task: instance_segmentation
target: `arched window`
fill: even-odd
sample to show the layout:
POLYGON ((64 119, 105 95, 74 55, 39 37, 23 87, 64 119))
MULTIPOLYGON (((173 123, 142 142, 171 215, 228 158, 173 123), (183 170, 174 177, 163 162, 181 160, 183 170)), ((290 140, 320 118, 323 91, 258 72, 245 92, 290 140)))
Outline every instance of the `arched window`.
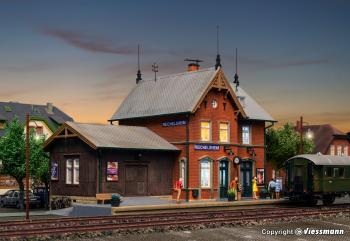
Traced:
POLYGON ((183 182, 183 186, 185 187, 186 186, 185 182, 186 184, 186 159, 184 158, 180 160, 180 164, 179 166, 180 170, 178 171, 180 171, 179 175, 180 173, 179 177, 182 178, 183 182))
POLYGON ((201 188, 210 188, 211 186, 211 161, 208 159, 204 159, 200 161, 201 184, 201 188))

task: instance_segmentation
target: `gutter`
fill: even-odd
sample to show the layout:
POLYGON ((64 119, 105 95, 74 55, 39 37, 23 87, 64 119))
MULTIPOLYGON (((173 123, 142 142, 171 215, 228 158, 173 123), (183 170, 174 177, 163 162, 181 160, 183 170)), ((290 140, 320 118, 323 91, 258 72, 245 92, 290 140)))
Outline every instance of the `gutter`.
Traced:
MULTIPOLYGON (((266 163, 267 159, 266 161, 267 157, 266 150, 267 149, 266 146, 266 133, 267 129, 268 129, 274 126, 274 124, 278 121, 270 121, 270 125, 269 125, 265 127, 264 128, 264 170, 266 170, 266 163)), ((266 185, 266 173, 264 173, 264 182, 266 185)))

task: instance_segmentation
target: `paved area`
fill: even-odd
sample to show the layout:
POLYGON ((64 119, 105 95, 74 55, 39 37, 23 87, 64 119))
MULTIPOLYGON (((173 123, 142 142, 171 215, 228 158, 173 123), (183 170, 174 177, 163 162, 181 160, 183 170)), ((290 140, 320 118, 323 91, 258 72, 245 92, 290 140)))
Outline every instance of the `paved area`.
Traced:
POLYGON ((321 221, 301 221, 293 223, 282 223, 266 225, 250 226, 244 226, 228 228, 206 229, 192 231, 170 232, 143 234, 139 234, 117 235, 102 237, 78 239, 74 239, 80 241, 84 240, 97 241, 122 241, 126 240, 133 241, 155 241, 160 240, 175 241, 179 240, 194 241, 208 241, 225 240, 246 241, 250 240, 267 241, 282 241, 286 240, 299 241, 311 240, 312 241, 323 241, 350 240, 350 218, 334 218, 321 221), (315 230, 331 230, 329 229, 339 230, 343 230, 344 234, 332 235, 304 234, 305 231, 311 233, 315 230), (282 231, 286 232, 289 230, 293 233, 286 235, 281 234, 277 235, 269 235, 268 232, 282 231))

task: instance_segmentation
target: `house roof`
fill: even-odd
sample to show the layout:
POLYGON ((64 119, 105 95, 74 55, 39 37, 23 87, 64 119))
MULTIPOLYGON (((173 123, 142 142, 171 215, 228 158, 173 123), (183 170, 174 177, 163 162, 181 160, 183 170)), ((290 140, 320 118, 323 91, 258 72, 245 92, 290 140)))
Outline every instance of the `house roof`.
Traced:
POLYGON ((317 154, 305 154, 303 155, 299 155, 291 158, 286 161, 287 162, 291 160, 301 158, 306 159, 311 161, 316 165, 350 165, 350 157, 348 156, 336 156, 317 154))
POLYGON ((145 127, 129 126, 110 125, 96 124, 91 124, 71 122, 67 122, 49 139, 48 139, 44 146, 47 146, 63 128, 68 127, 69 130, 76 134, 84 140, 91 146, 95 149, 102 148, 129 149, 163 150, 166 151, 175 151, 179 150, 174 146, 161 137, 153 132, 149 129, 145 127))
POLYGON ((303 126, 303 133, 305 133, 309 131, 311 131, 313 135, 313 139, 315 146, 314 152, 316 153, 320 152, 321 153, 326 153, 331 143, 335 137, 339 138, 345 138, 347 137, 345 133, 341 131, 329 124, 325 124, 323 125, 311 125, 303 126))
POLYGON ((260 106, 247 92, 240 87, 237 88, 237 91, 234 82, 230 82, 232 88, 236 90, 236 94, 246 114, 249 119, 258 120, 275 121, 273 117, 260 106))
MULTIPOLYGON (((66 121, 72 121, 73 119, 69 116, 53 105, 52 114, 48 113, 47 109, 47 105, 42 105, 26 104, 14 102, 0 102, 0 119, 8 122, 12 121, 16 116, 22 124, 24 123, 26 118, 26 113, 29 113, 32 120, 36 119, 45 121, 50 129, 54 132, 58 127, 58 126, 62 124, 66 121)), ((4 136, 5 132, 4 130, 0 130, 0 136, 4 136)))
MULTIPOLYGON (((111 120, 118 120, 142 117, 184 113, 189 113, 194 111, 198 103, 203 95, 207 90, 210 84, 221 69, 209 68, 204 69, 159 77, 155 80, 148 81, 144 80, 135 86, 111 118, 111 120)), ((241 107, 243 112, 248 111, 248 118, 259 120, 269 120, 273 121, 273 118, 260 106, 241 88, 239 88, 238 93, 244 100, 244 105, 242 109, 242 102, 238 99, 237 101, 240 109, 241 107)), ((231 83, 230 89, 234 90, 233 83, 231 83)), ((242 114, 246 115, 247 113, 242 114)))

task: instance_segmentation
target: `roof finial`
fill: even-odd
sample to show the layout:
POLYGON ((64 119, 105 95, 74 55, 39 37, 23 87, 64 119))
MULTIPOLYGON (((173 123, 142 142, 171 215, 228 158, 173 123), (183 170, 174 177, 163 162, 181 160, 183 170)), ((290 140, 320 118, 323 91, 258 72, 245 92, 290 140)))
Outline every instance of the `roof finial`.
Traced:
POLYGON ((236 47, 235 60, 235 69, 234 82, 233 82, 236 86, 236 91, 238 91, 239 82, 238 69, 237 53, 237 49, 236 47))
POLYGON ((140 47, 138 43, 138 69, 137 73, 136 84, 137 84, 142 80, 141 76, 140 65, 140 47))
POLYGON ((155 82, 157 79, 158 66, 155 62, 152 66, 152 70, 155 74, 155 82))
POLYGON ((219 69, 217 68, 221 67, 221 61, 219 51, 219 25, 217 25, 217 53, 216 60, 215 69, 219 69))

